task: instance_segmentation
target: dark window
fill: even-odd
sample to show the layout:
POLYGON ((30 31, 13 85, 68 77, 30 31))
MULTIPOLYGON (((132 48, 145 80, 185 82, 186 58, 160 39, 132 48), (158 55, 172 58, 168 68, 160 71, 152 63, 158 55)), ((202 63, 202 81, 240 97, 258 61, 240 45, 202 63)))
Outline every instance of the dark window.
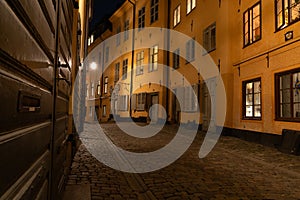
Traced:
POLYGON ((116 63, 115 68, 115 81, 116 83, 119 79, 120 63, 116 63))
POLYGON ((145 7, 144 7, 138 11, 138 29, 139 31, 145 27, 145 7))
POLYGON ((187 63, 190 62, 194 61, 195 57, 195 41, 196 40, 193 39, 189 40, 186 44, 186 59, 187 63))
POLYGON ((158 12, 159 4, 159 0, 151 0, 150 16, 151 21, 150 22, 152 23, 158 20, 158 12))
POLYGON ((276 18, 276 30, 279 30, 284 28, 294 22, 299 21, 300 17, 300 1, 298 0, 275 0, 276 18))
POLYGON ((123 80, 127 79, 128 64, 128 59, 124 60, 123 59, 123 63, 122 78, 123 80))
POLYGON ((255 5, 244 12, 243 22, 244 26, 244 46, 246 46, 255 42, 261 39, 261 4, 260 2, 256 4, 255 5))
POLYGON ((203 40, 204 42, 203 46, 207 52, 210 52, 216 49, 216 23, 214 23, 212 24, 205 29, 203 34, 204 36, 203 40))
POLYGON ((176 49, 173 53, 173 68, 175 69, 179 68, 180 60, 180 49, 176 49))
POLYGON ((117 33, 116 38, 116 46, 119 46, 120 44, 121 36, 120 31, 121 33, 121 28, 122 27, 118 26, 116 31, 117 31, 116 35, 117 33))
POLYGON ((281 73, 275 74, 275 82, 276 110, 276 119, 279 120, 296 121, 300 121, 300 69, 296 69, 296 70, 289 71, 281 73))
POLYGON ((262 114, 261 113, 261 79, 259 78, 243 82, 243 118, 246 119, 261 119, 262 114))
POLYGON ((126 20, 124 24, 124 41, 128 40, 129 38, 129 20, 126 20))

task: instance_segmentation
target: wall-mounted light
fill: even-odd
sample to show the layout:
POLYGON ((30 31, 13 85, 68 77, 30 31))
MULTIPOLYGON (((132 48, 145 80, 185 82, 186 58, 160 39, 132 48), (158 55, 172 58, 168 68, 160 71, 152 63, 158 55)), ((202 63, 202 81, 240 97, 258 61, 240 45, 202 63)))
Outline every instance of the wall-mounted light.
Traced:
POLYGON ((293 31, 287 31, 289 32, 285 33, 285 41, 287 41, 291 39, 293 39, 293 31))

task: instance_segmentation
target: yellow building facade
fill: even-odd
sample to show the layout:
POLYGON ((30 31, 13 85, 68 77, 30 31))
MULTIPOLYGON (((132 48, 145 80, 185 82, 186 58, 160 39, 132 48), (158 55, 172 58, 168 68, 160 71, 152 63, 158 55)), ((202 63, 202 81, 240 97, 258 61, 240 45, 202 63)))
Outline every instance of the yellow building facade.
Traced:
MULTIPOLYGON (((149 1, 139 0, 134 2, 126 1, 111 17, 112 29, 111 33, 115 38, 111 45, 110 49, 120 56, 109 63, 108 72, 103 76, 108 78, 107 87, 102 80, 102 88, 108 87, 111 92, 107 97, 107 101, 101 106, 103 116, 103 106, 109 106, 104 109, 110 114, 114 114, 122 119, 133 118, 148 122, 151 117, 149 110, 152 104, 161 104, 167 111, 167 121, 171 123, 192 123, 200 126, 203 130, 207 130, 211 119, 218 116, 218 110, 212 114, 211 95, 207 89, 216 85, 215 80, 205 80, 197 70, 198 65, 195 58, 210 55, 222 77, 226 92, 226 101, 222 102, 228 107, 224 124, 224 132, 243 137, 253 137, 256 142, 263 142, 267 137, 272 144, 278 142, 278 137, 284 129, 300 129, 300 71, 299 42, 300 26, 298 22, 300 18, 300 2, 296 0, 287 1, 281 0, 274 1, 256 0, 238 1, 234 2, 228 1, 179 0, 170 1, 154 0, 149 1), (151 34, 143 30, 150 27, 167 28, 179 32, 193 39, 194 43, 189 41, 184 44, 174 38, 169 38, 169 52, 162 49, 167 49, 166 44, 151 38, 151 34), (183 95, 184 105, 180 107, 174 95, 180 91, 183 95), (174 70, 182 75, 182 79, 169 79, 174 70), (197 98, 193 98, 192 92, 186 87, 184 80, 189 82, 197 98), (195 43, 200 44, 207 52, 195 51, 195 43), (200 117, 198 121, 193 120, 195 113, 200 112, 200 117), (171 66, 173 70, 167 70, 159 65, 171 66), (127 31, 136 27, 136 32, 127 31), (165 84, 169 86, 170 90, 166 90, 165 84), (140 48, 146 44, 149 48, 140 48), (126 73, 126 78, 122 77, 126 73)), ((152 119, 159 121, 163 116, 162 110, 154 110, 156 117, 152 119)))

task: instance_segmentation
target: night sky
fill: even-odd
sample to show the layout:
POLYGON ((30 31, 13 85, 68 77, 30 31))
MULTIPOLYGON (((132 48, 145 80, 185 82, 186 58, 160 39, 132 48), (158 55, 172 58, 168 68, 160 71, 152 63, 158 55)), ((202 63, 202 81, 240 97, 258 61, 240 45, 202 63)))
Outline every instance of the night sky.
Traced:
POLYGON ((95 27, 103 18, 107 16, 107 17, 111 16, 111 14, 126 0, 93 0, 93 18, 90 24, 90 30, 93 31, 95 27))

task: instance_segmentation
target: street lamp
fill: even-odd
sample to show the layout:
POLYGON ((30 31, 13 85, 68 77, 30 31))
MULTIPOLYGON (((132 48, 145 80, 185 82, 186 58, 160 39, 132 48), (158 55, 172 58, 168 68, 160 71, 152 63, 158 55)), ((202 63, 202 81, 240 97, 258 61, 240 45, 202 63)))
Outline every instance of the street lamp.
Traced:
POLYGON ((97 64, 94 62, 93 61, 90 65, 90 67, 92 70, 96 70, 97 68, 97 64))

